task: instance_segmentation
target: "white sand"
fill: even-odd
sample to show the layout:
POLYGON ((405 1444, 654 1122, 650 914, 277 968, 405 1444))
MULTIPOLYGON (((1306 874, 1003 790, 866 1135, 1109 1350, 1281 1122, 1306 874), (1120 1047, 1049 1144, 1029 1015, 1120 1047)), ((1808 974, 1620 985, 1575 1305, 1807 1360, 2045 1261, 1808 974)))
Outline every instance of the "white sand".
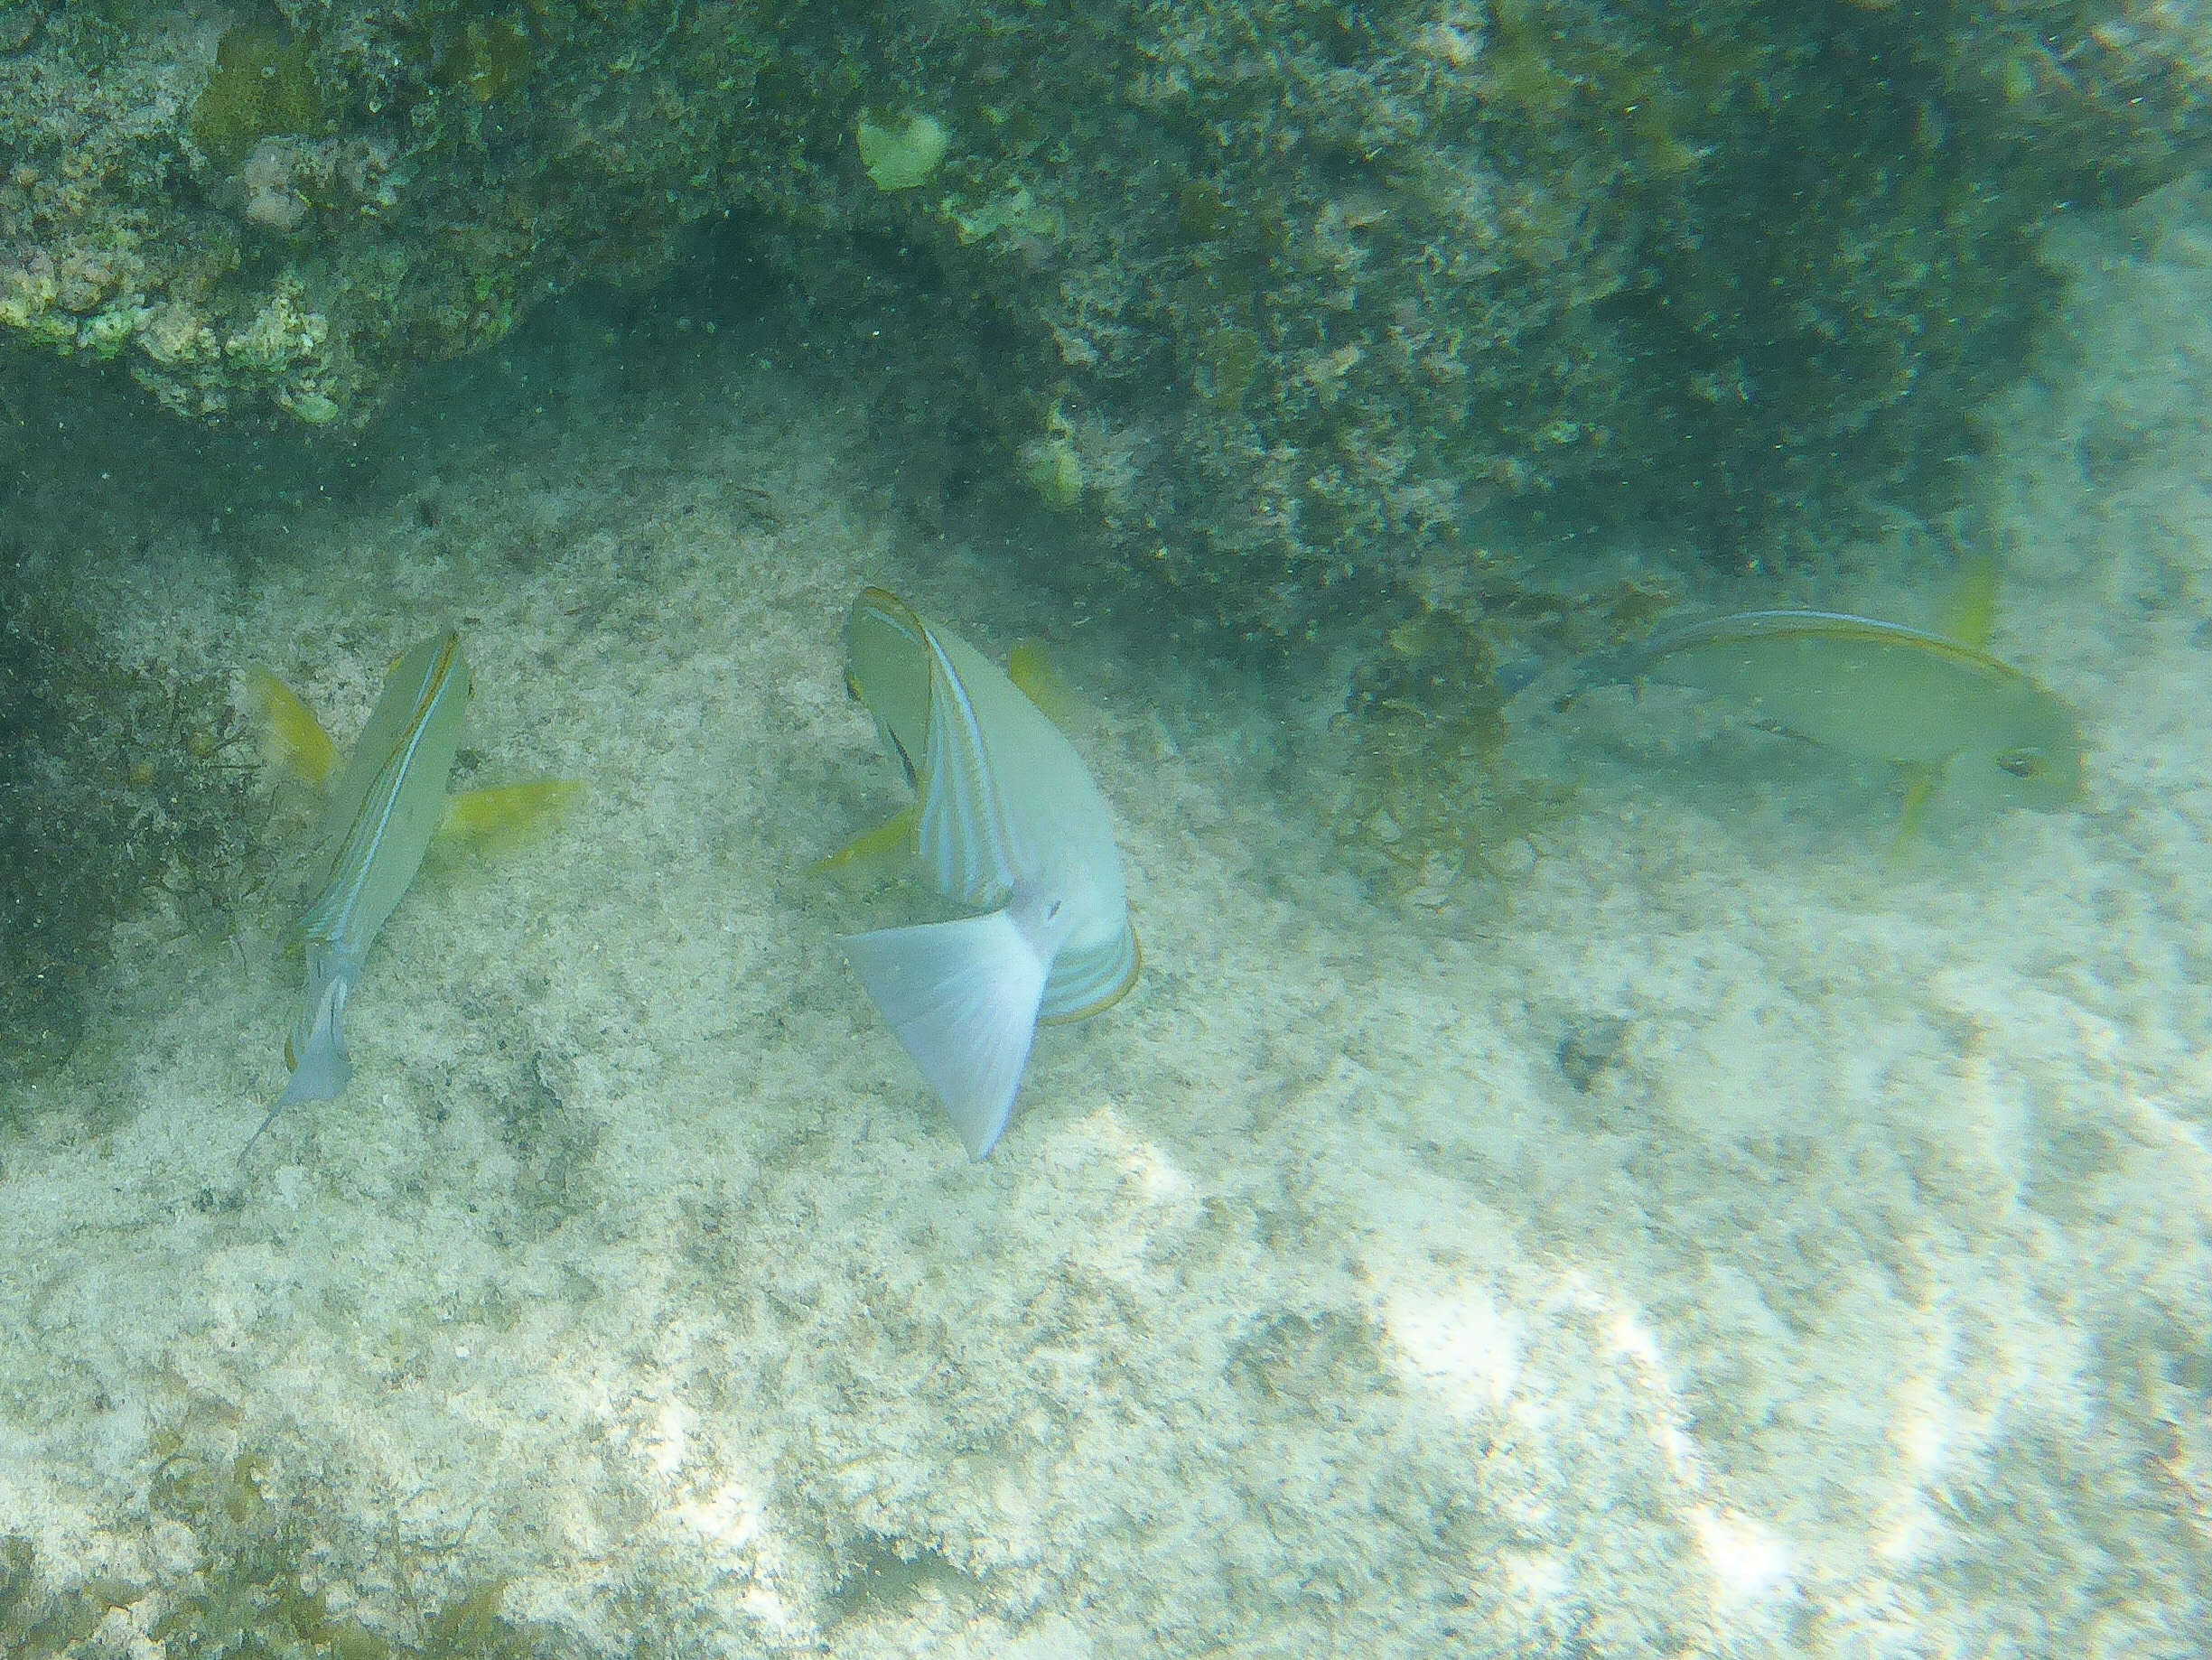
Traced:
POLYGON ((270 1510, 303 1518, 307 1570, 334 1613, 409 1639, 442 1598, 490 1581, 546 1652, 960 1656, 1727 1655, 2179 1656, 2212 1653, 2212 1103, 2206 611, 2212 527, 2212 204, 2182 193, 2061 249, 2078 280, 2068 331, 2002 419, 1991 495, 2014 555, 1999 646, 2081 704, 2095 750, 2084 811, 1962 824, 1893 867, 1881 795, 1757 734, 1673 741, 1662 713, 1573 739, 1583 793, 1507 904, 1414 922, 1361 899, 1316 824, 1327 734, 1237 679, 1176 668, 1173 642, 1077 628, 952 547, 926 546, 854 478, 862 428, 728 347, 649 396, 419 445, 358 502, 170 538, 154 560, 89 552, 79 574, 136 649, 195 664, 275 667, 350 737, 392 656, 439 625, 462 629, 477 681, 466 782, 584 778, 586 808, 529 848, 434 863, 387 928, 348 1014, 358 1077, 343 1100, 288 1113, 238 1175, 237 1152, 277 1090, 297 969, 275 958, 274 902, 230 945, 132 933, 131 1019, 38 1090, 33 1130, 0 1152, 0 1528, 36 1542, 44 1593, 96 1579, 115 1607, 82 1654, 143 1656, 209 1547, 153 1498, 161 1458, 253 1452, 270 1510), (913 896, 807 881, 802 866, 899 804, 895 778, 839 682, 842 610, 863 581, 886 581, 990 648, 1055 625, 1089 709, 1072 727, 1119 812, 1148 973, 1132 1002, 1040 1041, 1016 1125, 987 1164, 971 1166, 833 947, 837 931, 911 914, 913 896))

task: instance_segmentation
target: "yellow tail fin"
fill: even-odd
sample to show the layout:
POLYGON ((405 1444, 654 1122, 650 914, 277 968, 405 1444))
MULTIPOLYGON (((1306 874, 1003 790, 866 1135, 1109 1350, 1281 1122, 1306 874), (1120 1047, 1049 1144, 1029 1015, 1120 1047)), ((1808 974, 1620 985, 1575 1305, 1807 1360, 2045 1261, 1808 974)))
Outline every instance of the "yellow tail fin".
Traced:
POLYGON ((256 668, 248 672, 247 688, 249 704, 261 723, 265 760, 318 789, 324 789, 339 761, 337 748, 305 702, 266 668, 256 668))
POLYGON ((586 788, 582 781, 570 779, 541 779, 514 785, 469 790, 449 797, 438 833, 440 842, 467 844, 485 850, 504 847, 541 828, 580 801, 586 788))

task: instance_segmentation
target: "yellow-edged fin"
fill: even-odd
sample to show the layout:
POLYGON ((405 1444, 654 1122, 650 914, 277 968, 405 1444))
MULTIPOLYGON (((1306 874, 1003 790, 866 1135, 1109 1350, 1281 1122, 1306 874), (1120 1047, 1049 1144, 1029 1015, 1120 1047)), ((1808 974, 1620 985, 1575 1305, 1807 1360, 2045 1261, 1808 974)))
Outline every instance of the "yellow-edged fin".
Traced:
POLYGON ((920 812, 919 800, 905 807, 886 822, 864 833, 835 852, 811 863, 806 871, 809 878, 869 869, 911 852, 915 825, 920 812))
POLYGON ((1143 970, 1143 954, 1141 942, 1133 926, 1128 932, 1128 948, 1125 971, 1111 989, 1078 1007, 1064 1010, 1041 1012, 1039 1025, 1061 1025, 1085 1021, 1115 1005, 1129 994, 1137 984, 1143 970))
POLYGON ((1893 859, 1901 855, 1921 835, 1928 809, 1942 781, 1942 769, 1925 764, 1907 766, 1903 770, 1906 785, 1900 807, 1897 829, 1891 844, 1890 855, 1893 859))
POLYGON ((340 761, 337 747, 304 700, 267 669, 257 667, 247 674, 247 691, 249 705, 260 724, 265 760, 317 789, 325 789, 340 761))
POLYGON ((507 847, 549 825, 581 801, 586 786, 579 779, 538 779, 513 785, 471 789, 449 796, 436 837, 441 844, 464 844, 486 851, 507 847))
POLYGON ((1009 652, 1008 678, 1054 725, 1065 727, 1078 705, 1075 695, 1055 665, 1046 642, 1031 639, 1018 641, 1009 652))
POLYGON ((1977 649, 1986 647, 1993 629, 1999 579, 1998 565, 1993 557, 1979 555, 1965 562, 1937 615, 1937 632, 1977 649))

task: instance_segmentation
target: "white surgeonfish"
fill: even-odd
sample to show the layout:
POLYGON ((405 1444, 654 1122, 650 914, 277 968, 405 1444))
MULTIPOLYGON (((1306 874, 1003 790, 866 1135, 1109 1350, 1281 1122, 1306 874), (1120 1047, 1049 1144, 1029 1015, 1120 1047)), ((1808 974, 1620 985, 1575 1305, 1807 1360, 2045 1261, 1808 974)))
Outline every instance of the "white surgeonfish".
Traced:
POLYGON ((1079 1021, 1115 1003, 1134 985, 1141 965, 1106 803, 1076 749, 1012 679, 959 637, 929 623, 891 593, 871 587, 859 595, 847 623, 848 683, 876 716, 880 732, 918 793, 912 846, 939 894, 983 915, 850 936, 842 941, 866 989, 945 1105, 971 1159, 986 1157, 1008 1124, 1038 1022, 1079 1021))
POLYGON ((305 955, 305 989, 286 1044, 286 1060, 294 1068, 288 1085, 248 1143, 248 1148, 286 1106, 300 1102, 335 1098, 352 1075, 341 1025, 345 1003, 375 937, 412 882, 447 807, 446 790, 472 682, 456 635, 451 631, 410 648, 394 666, 331 796, 318 835, 322 844, 319 891, 288 935, 305 955))

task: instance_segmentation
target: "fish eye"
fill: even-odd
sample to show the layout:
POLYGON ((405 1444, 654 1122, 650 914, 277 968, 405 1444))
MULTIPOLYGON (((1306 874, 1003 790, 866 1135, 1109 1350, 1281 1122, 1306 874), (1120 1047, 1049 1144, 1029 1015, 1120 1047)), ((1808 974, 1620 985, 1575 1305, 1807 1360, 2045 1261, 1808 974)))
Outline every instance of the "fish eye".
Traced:
POLYGON ((2041 776, 2046 769, 2046 762, 2041 755, 2033 751, 2017 751, 1997 756, 1994 761, 2000 769, 2016 778, 2029 779, 2041 776))

